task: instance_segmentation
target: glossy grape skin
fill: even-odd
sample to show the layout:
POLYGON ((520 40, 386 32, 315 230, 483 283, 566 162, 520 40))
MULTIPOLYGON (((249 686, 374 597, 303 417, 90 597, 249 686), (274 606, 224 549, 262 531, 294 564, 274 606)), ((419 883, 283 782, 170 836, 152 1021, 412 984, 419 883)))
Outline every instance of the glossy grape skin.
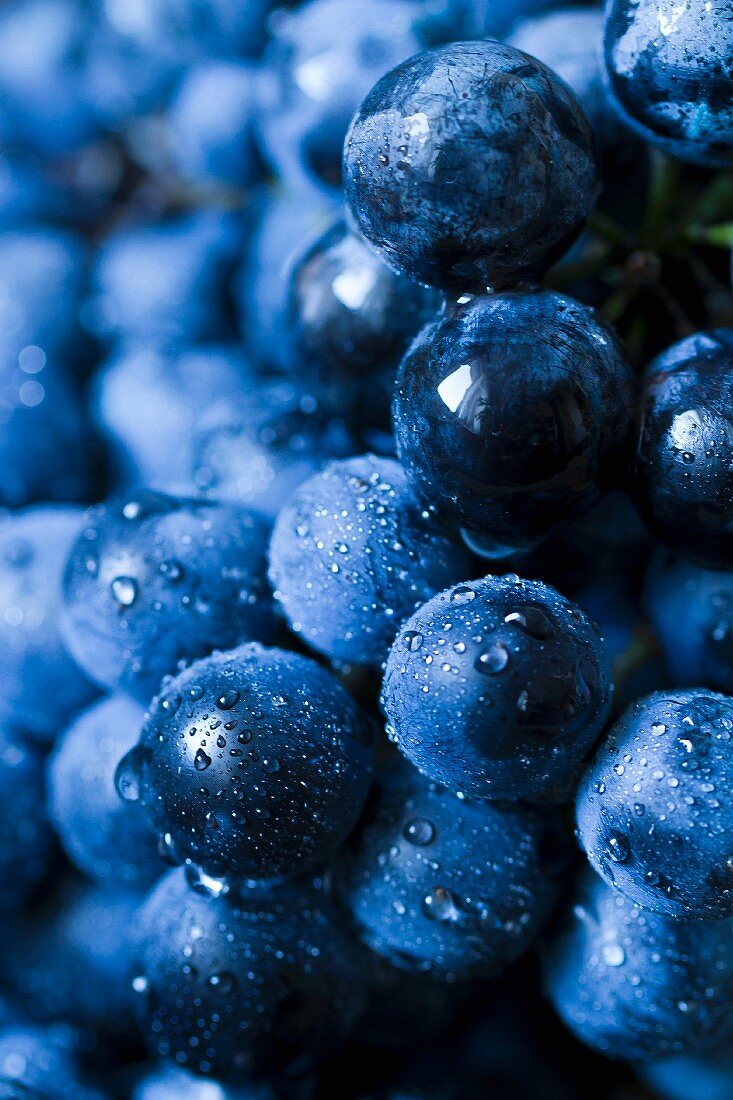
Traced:
POLYGON ((279 177, 291 186, 336 189, 340 186, 343 143, 350 121, 362 98, 385 72, 422 48, 416 25, 420 6, 404 0, 362 0, 357 4, 344 5, 340 0, 311 0, 293 13, 282 13, 266 54, 261 83, 260 108, 257 120, 263 151, 279 177))
POLYGON ((603 739, 582 778, 577 794, 576 813, 579 841, 596 871, 637 905, 672 918, 691 921, 717 920, 733 915, 733 874, 730 869, 733 828, 727 797, 733 778, 730 744, 733 739, 733 700, 703 688, 652 693, 631 706, 603 739))
POLYGON ((173 162, 183 177, 202 186, 227 185, 237 188, 247 187, 258 179, 259 165, 253 140, 253 119, 256 101, 256 74, 252 65, 220 61, 203 63, 188 70, 169 109, 169 121, 173 162))
POLYGON ((592 209, 597 189, 597 168, 591 128, 572 92, 546 67, 511 47, 485 42, 456 43, 419 54, 388 73, 367 96, 352 123, 344 150, 345 193, 356 225, 392 267, 409 277, 459 294, 534 282, 570 247, 592 209))
POLYGON ((0 912, 5 913, 20 908, 49 869, 55 852, 53 831, 49 823, 45 802, 44 761, 40 749, 24 739, 17 729, 4 724, 0 728, 0 912))
POLYGON ((728 0, 687 0, 682 6, 671 0, 610 0, 605 11, 604 56, 610 90, 627 118, 645 140, 688 162, 716 167, 733 165, 733 28, 728 0))
POLYGON ((581 885, 561 936, 546 950, 545 984, 548 997, 567 1027, 587 1045, 610 1058, 638 1060, 709 1048, 731 1030, 728 1008, 733 990, 733 925, 730 920, 686 923, 642 910, 595 876, 588 874, 581 885))
POLYGON ((542 61, 568 84, 582 105, 602 149, 610 149, 622 143, 630 143, 633 139, 612 100, 603 79, 600 45, 604 23, 602 10, 596 8, 586 9, 571 7, 562 7, 518 22, 508 39, 508 44, 542 61))
POLYGON ((733 567, 733 474, 730 463, 730 450, 733 443, 733 329, 718 329, 689 336, 670 347, 649 364, 644 375, 635 475, 633 485, 637 504, 654 534, 674 551, 712 568, 733 567))
POLYGON ((254 381, 251 367, 237 345, 198 345, 173 352, 164 352, 148 346, 124 346, 105 363, 95 375, 92 395, 92 415, 111 452, 115 471, 122 486, 145 485, 173 491, 192 490, 196 437, 227 419, 251 398, 254 381))
POLYGON ((100 883, 132 889, 145 889, 159 877, 165 867, 157 850, 156 837, 140 807, 121 802, 115 787, 115 772, 120 759, 137 741, 145 713, 142 707, 123 696, 110 696, 83 712, 58 739, 48 769, 49 811, 64 848, 72 862, 83 872, 100 883))
POLYGON ((632 418, 638 386, 616 336, 589 307, 549 291, 534 294, 508 293, 472 299, 422 331, 408 352, 399 371, 393 409, 398 453, 409 478, 422 501, 437 508, 451 523, 486 535, 500 550, 529 549, 555 525, 589 509, 609 487, 622 480, 631 447, 632 418))
POLYGON ((172 345, 222 340, 233 334, 233 311, 226 292, 242 245, 242 226, 236 215, 203 209, 153 225, 117 230, 104 241, 97 253, 93 275, 94 291, 89 316, 94 331, 102 337, 172 345))
POLYGON ((265 1075, 277 1079, 303 1074, 325 1050, 338 1046, 357 1017, 364 1000, 364 962, 340 926, 327 898, 306 881, 216 898, 205 897, 188 889, 182 870, 167 874, 142 908, 137 921, 136 962, 139 1018, 148 1043, 159 1056, 172 1057, 191 1072, 233 1083, 265 1075))
POLYGON ((201 879, 269 879, 306 870, 328 856, 351 830, 367 796, 371 778, 371 727, 345 690, 330 674, 306 657, 252 644, 196 662, 173 680, 166 681, 141 732, 140 741, 118 769, 118 788, 124 797, 140 801, 174 858, 191 862, 201 879))
POLYGON ((393 272, 341 218, 299 255, 290 272, 287 317, 287 330, 291 348, 291 370, 302 383, 334 388, 339 406, 350 420, 364 419, 366 411, 378 422, 389 423, 389 409, 397 366, 419 329, 441 311, 442 295, 393 272))
POLYGON ((434 597, 404 623, 388 657, 382 692, 382 706, 388 718, 390 735, 410 761, 432 780, 472 798, 510 799, 565 798, 609 715, 613 690, 610 666, 598 630, 583 612, 549 586, 508 575, 460 584, 434 597))
POLYGON ((71 507, 37 507, 0 518, 0 647, 2 651, 0 666, 0 714, 2 721, 42 742, 52 741, 66 726, 77 711, 91 703, 98 691, 72 658, 61 637, 59 623, 63 571, 67 556, 82 526, 84 511, 71 507))
POLYGON ((69 649, 86 673, 103 687, 122 690, 146 705, 156 692, 164 675, 175 673, 182 663, 255 636, 267 642, 275 638, 277 623, 265 575, 267 526, 261 518, 238 505, 175 497, 142 489, 89 510, 84 528, 71 550, 64 577, 63 634, 69 649))
POLYGON ((471 558, 459 542, 453 542, 430 513, 420 508, 397 461, 366 454, 329 465, 298 488, 277 518, 270 546, 270 578, 292 629, 314 648, 331 659, 378 665, 384 658, 400 624, 420 603, 470 570, 471 558))
POLYGON ((379 782, 359 830, 342 856, 336 870, 337 891, 368 945, 379 955, 401 969, 448 981, 497 974, 529 947, 547 917, 555 897, 557 868, 549 841, 550 826, 543 816, 530 808, 458 800, 428 782, 405 764, 379 782))
POLYGON ((733 694, 733 635, 731 631, 731 616, 733 612, 733 572, 704 569, 662 550, 652 561, 645 584, 645 607, 657 635, 674 684, 684 686, 702 685, 727 694, 733 694))

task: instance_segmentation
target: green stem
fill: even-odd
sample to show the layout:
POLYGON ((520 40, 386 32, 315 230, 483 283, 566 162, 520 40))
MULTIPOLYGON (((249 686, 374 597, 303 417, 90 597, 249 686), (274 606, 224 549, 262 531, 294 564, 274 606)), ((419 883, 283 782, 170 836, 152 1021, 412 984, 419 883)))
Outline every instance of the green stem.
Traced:
POLYGON ((677 197, 681 170, 680 162, 662 153, 656 149, 650 149, 650 177, 646 212, 639 239, 639 243, 642 248, 651 251, 662 251, 661 246, 669 234, 672 211, 677 197))
POLYGON ((733 248, 733 221, 730 222, 709 226, 695 224, 688 227, 685 236, 691 242, 724 249, 733 248))
POLYGON ((700 226, 708 226, 715 223, 729 221, 733 216, 733 172, 720 172, 715 175, 710 182, 695 199, 690 210, 690 224, 700 226))

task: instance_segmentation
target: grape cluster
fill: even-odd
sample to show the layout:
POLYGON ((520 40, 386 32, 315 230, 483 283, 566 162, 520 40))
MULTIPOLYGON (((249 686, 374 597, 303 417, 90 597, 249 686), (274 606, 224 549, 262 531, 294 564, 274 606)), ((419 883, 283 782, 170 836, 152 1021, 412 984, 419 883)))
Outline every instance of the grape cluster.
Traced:
POLYGON ((733 11, 728 0, 607 0, 606 4, 521 0, 6 0, 0 21, 0 1100, 687 1100, 733 1100, 733 11))

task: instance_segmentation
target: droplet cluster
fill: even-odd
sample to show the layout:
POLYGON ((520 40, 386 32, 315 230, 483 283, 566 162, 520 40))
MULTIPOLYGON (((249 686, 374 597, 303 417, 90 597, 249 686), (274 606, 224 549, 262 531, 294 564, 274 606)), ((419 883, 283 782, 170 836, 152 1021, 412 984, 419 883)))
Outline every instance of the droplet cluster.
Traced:
POLYGON ((383 774, 359 834, 336 867, 337 890, 371 948, 401 969, 450 981, 499 973, 535 939, 548 916, 558 888, 562 848, 556 837, 557 822, 533 809, 519 805, 462 801, 423 779, 404 762, 392 773, 383 774))
POLYGON ((643 908, 683 920, 709 920, 733 916, 733 830, 725 810, 733 785, 733 700, 703 689, 658 692, 640 700, 628 709, 604 740, 582 778, 577 797, 578 838, 594 867, 609 883, 643 908))
POLYGON ((381 664, 402 621, 429 597, 470 570, 470 555, 444 531, 432 509, 420 506, 410 490, 403 469, 393 460, 366 455, 332 464, 305 483, 282 509, 275 526, 270 548, 270 576, 291 628, 315 649, 333 659, 364 664, 381 664))
POLYGON ((166 679, 143 727, 139 741, 121 761, 117 774, 118 791, 126 801, 140 803, 154 826, 168 862, 185 863, 190 883, 202 892, 215 896, 230 889, 230 879, 274 879, 308 869, 329 855, 352 829, 367 796, 372 774, 372 730, 368 720, 332 675, 306 657, 252 644, 196 662, 177 677, 166 679))
POLYGON ((172 674, 193 659, 252 638, 273 641, 278 625, 264 573, 267 526, 259 516, 238 505, 180 498, 146 489, 91 509, 73 547, 65 572, 63 627, 66 642, 81 666, 102 686, 123 690, 147 705, 165 675, 172 674))
POLYGON ((567 927, 546 959, 546 989, 556 1009, 566 1023, 585 1043, 612 1058, 644 1060, 674 1053, 709 1049, 730 1031, 728 1011, 733 988, 733 922, 729 919, 696 924, 675 920, 636 907, 631 900, 606 885, 600 878, 587 874, 569 914, 567 927))
POLYGON ((382 690, 382 705, 388 719, 388 732, 408 759, 431 779, 470 797, 505 799, 565 797, 609 715, 612 695, 611 673, 599 633, 583 611, 547 585, 508 575, 458 585, 428 600, 405 624, 389 653, 382 690))
POLYGON ((274 892, 243 889, 238 895, 213 898, 191 892, 180 869, 168 873, 144 905, 138 918, 133 963, 137 1014, 158 1055, 202 1075, 235 1082, 265 1074, 276 1079, 311 1067, 316 1053, 336 1047, 364 1006, 364 961, 342 928, 327 897, 305 879, 274 892))

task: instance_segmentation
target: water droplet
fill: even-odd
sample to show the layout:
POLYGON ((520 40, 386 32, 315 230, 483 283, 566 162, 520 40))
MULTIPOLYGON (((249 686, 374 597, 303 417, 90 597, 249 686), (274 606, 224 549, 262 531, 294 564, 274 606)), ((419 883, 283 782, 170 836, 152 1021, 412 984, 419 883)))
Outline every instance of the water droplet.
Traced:
POLYGON ((480 672, 492 675, 495 675, 503 671, 507 666, 509 662, 509 653, 506 647, 500 643, 494 643, 488 647, 485 651, 480 654, 475 663, 475 668, 480 672))
POLYGON ((178 562, 174 560, 167 560, 162 562, 159 567, 160 573, 170 582, 174 583, 181 580, 184 575, 184 570, 182 565, 178 562))
POLYGON ((655 736, 659 736, 663 735, 666 731, 666 725, 660 722, 656 722, 651 725, 651 731, 655 736))
POLYGON ((403 829, 403 835, 406 840, 411 843, 418 846, 426 846, 432 843, 435 838, 435 829, 433 824, 428 820, 424 818, 417 818, 408 822, 403 829))
POLYGON ((517 627, 529 636, 539 640, 548 638, 552 633, 552 624, 548 617, 541 608, 528 604, 505 616, 504 622, 517 627))
POLYGON ((237 987, 237 980, 234 974, 229 971, 223 971, 210 976, 207 983, 213 990, 222 995, 227 996, 233 993, 237 987))
POLYGON ((215 898, 225 895, 229 890, 229 884, 224 880, 208 874, 199 867, 187 861, 185 869, 185 876, 189 887, 197 893, 215 898))
POLYGON ((216 706, 220 709, 226 711, 232 709, 238 702, 240 698, 240 693, 235 690, 229 690, 220 696, 216 701, 216 706))
POLYGON ((608 843, 608 848, 610 857, 614 862, 621 863, 627 861, 630 855, 630 845, 627 837, 620 833, 609 836, 608 843))
POLYGON ((142 975, 138 975, 133 978, 132 985, 134 992, 141 994, 147 990, 148 982, 146 978, 142 975))
POLYGON ((197 771, 205 771, 211 765, 212 760, 202 748, 199 748, 194 757, 194 766, 197 771))
POLYGON ((608 966, 615 967, 621 966, 625 961, 625 952, 619 943, 609 943, 602 946, 602 954, 604 961, 608 966))
POLYGON ((133 520, 139 517, 141 512, 141 507, 140 503, 134 500, 132 500, 125 503, 122 508, 122 512, 124 519, 133 520))
POLYGON ((158 843, 158 853, 163 861, 170 866, 179 866, 183 861, 177 852, 173 838, 170 833, 165 833, 160 839, 158 843))
POLYGON ((408 630, 403 633, 402 638, 403 647, 409 651, 413 652, 418 650, 422 644, 423 640, 422 634, 416 631, 408 630))
POLYGON ((452 894, 447 888, 438 885, 424 898, 423 907, 424 914, 429 918, 441 922, 454 921, 458 919, 460 914, 452 894))
POLYGON ((160 700, 159 705, 162 710, 168 714, 175 714, 181 706, 181 696, 176 693, 175 694, 163 697, 160 700))
POLYGON ((120 760, 115 773, 115 784, 118 795, 125 802, 136 802, 140 799, 141 787, 139 769, 141 764, 139 746, 135 746, 120 760))
POLYGON ((476 591, 468 585, 463 585, 458 585, 451 593, 450 597, 451 601, 461 604, 472 602, 476 597, 476 591))
POLYGON ((110 587, 112 594, 119 605, 123 607, 131 607, 134 603, 138 594, 138 585, 136 579, 126 576, 118 576, 112 580, 110 587))

